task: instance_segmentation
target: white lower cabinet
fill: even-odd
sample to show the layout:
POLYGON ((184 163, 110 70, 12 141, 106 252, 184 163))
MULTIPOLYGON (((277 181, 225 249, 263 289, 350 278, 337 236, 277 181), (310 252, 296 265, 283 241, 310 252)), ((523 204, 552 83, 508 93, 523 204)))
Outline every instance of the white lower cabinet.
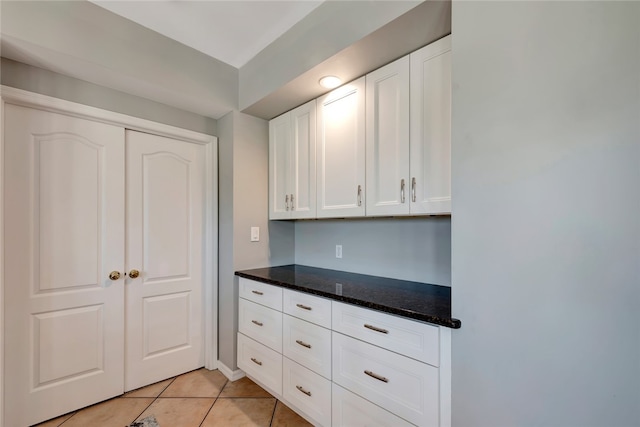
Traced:
POLYGON ((359 396, 333 383, 332 386, 332 427, 411 427, 413 425, 359 396))
POLYGON ((238 366, 250 377, 276 396, 281 395, 282 391, 282 355, 279 353, 239 333, 238 336, 238 366))
POLYGON ((239 307, 238 365, 248 376, 313 424, 318 426, 371 427, 400 427, 407 426, 450 427, 450 331, 445 328, 278 287, 243 279, 239 307))
POLYGON ((301 365, 285 357, 283 359, 283 398, 287 403, 301 411, 316 424, 323 426, 331 426, 331 382, 301 365))
POLYGON ((333 332, 333 381, 374 403, 417 425, 424 426, 437 426, 439 409, 438 368, 420 362, 347 336, 333 332))

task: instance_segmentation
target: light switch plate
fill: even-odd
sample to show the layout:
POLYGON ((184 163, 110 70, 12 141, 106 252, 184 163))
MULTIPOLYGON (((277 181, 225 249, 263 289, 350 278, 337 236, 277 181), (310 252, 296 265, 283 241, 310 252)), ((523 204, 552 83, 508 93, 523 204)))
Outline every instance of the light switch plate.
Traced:
POLYGON ((336 245, 336 258, 342 258, 342 245, 336 245))
POLYGON ((259 240, 259 227, 251 227, 251 239, 250 237, 251 242, 258 242, 259 240))

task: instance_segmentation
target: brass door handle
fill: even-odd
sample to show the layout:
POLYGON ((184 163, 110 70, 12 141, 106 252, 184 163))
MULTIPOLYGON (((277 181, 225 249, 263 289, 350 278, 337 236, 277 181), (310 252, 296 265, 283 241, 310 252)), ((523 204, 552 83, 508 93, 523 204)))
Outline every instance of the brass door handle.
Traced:
POLYGON ((132 279, 136 279, 135 278, 139 277, 140 272, 138 270, 134 269, 133 269, 129 272, 128 276, 132 279))
POLYGON ((109 279, 113 281, 120 279, 121 275, 120 272, 116 271, 112 271, 109 275, 109 279))

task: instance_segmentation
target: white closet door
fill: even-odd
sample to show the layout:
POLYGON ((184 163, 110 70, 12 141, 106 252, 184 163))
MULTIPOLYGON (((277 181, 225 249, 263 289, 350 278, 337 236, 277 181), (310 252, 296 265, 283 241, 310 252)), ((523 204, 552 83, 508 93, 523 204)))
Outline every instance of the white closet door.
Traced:
POLYGON ((205 147, 199 145, 148 134, 126 130, 127 203, 126 262, 127 273, 135 269, 141 273, 137 278, 126 277, 126 345, 125 390, 131 390, 203 366, 202 273, 204 174, 205 147))
POLYGON ((7 104, 5 112, 5 237, 7 244, 5 255, 5 375, 5 426, 26 426, 120 394, 123 389, 123 315, 124 279, 109 280, 110 271, 124 272, 124 129, 117 127, 7 104))

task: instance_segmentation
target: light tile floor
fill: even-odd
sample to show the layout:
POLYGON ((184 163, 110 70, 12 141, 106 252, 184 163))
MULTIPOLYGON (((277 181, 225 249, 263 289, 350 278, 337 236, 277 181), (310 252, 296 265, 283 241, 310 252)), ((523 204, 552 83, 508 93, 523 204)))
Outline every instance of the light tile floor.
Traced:
POLYGON ((245 377, 232 383, 218 371, 199 369, 125 394, 49 421, 37 425, 37 427, 123 427, 153 414, 161 427, 309 427, 309 423, 252 381, 245 377))

